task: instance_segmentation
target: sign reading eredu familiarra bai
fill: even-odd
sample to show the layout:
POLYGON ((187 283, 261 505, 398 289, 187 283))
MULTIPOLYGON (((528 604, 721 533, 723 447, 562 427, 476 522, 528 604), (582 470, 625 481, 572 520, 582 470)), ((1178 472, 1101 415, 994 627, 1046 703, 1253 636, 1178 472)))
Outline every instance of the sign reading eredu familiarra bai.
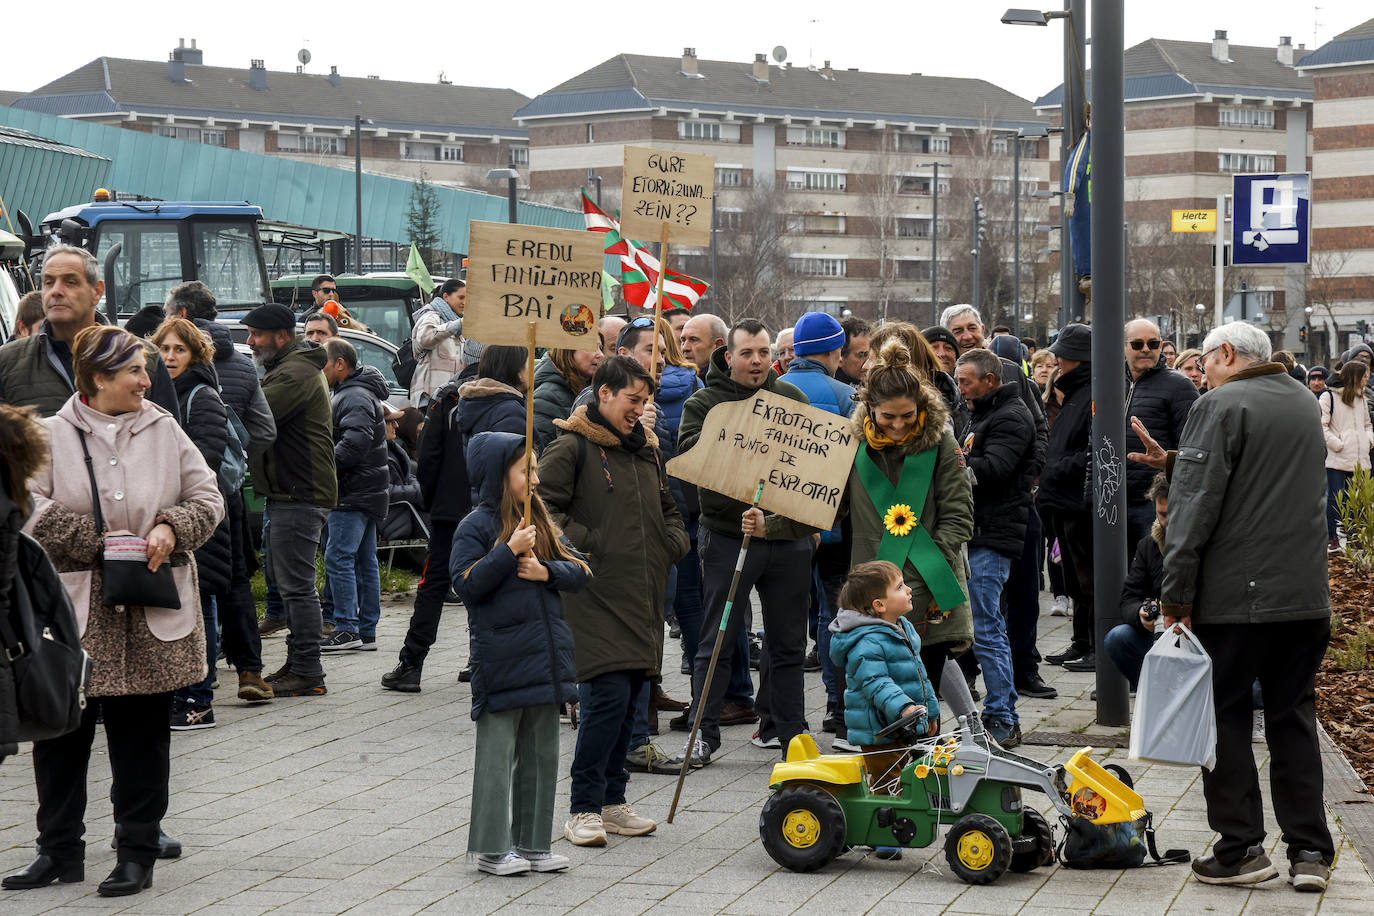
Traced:
POLYGON ((666 463, 669 475, 747 503, 752 502, 758 480, 764 480, 760 508, 822 530, 832 527, 859 443, 848 419, 761 389, 746 399, 718 404, 707 413, 699 440, 689 450, 666 463))
POLYGON ((534 343, 538 347, 595 350, 600 346, 597 330, 600 317, 604 238, 598 233, 476 221, 470 224, 469 263, 467 282, 468 297, 464 318, 464 336, 488 345, 529 346, 529 322, 536 321, 534 343))
POLYGON ((714 187, 714 159, 708 155, 626 146, 624 150, 624 178, 621 209, 621 235, 627 238, 646 239, 659 238, 662 226, 667 223, 670 242, 688 245, 709 245, 714 187))

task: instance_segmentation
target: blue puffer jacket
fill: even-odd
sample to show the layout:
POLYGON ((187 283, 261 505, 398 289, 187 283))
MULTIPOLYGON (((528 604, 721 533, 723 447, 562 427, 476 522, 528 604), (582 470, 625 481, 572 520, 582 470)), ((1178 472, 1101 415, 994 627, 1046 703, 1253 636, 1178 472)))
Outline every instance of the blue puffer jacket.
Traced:
POLYGON ((560 591, 578 591, 588 582, 588 572, 577 564, 566 560, 545 561, 551 578, 545 583, 518 578, 516 558, 504 542, 493 546, 501 531, 499 512, 506 471, 524 447, 524 435, 497 432, 477 434, 468 445, 468 473, 479 489, 479 504, 460 523, 454 536, 449 568, 453 587, 467 607, 473 667, 471 718, 478 719, 484 711, 500 712, 520 708, 577 701, 572 633, 564 617, 560 591))
POLYGON ((829 628, 831 632, 830 655, 834 664, 844 666, 846 674, 845 721, 851 743, 863 746, 877 744, 876 732, 901 719, 902 710, 911 705, 924 706, 929 713, 918 720, 918 730, 925 731, 930 721, 938 721, 939 699, 919 657, 920 641, 911 623, 904 618, 899 621, 901 629, 878 618, 842 608, 829 628))
POLYGON ((677 452, 676 443, 678 430, 685 402, 691 395, 705 386, 692 368, 673 365, 668 365, 662 370, 655 402, 665 421, 670 435, 667 442, 660 433, 659 449, 666 459, 675 456, 677 452))

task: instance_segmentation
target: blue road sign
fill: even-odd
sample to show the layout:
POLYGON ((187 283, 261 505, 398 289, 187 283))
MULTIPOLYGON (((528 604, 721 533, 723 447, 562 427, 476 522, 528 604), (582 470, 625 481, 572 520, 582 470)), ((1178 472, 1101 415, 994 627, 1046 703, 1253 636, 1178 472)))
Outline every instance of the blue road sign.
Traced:
POLYGON ((1309 259, 1310 199, 1310 175, 1303 173, 1289 174, 1259 174, 1235 175, 1233 190, 1234 211, 1232 245, 1232 264, 1306 264, 1309 259))

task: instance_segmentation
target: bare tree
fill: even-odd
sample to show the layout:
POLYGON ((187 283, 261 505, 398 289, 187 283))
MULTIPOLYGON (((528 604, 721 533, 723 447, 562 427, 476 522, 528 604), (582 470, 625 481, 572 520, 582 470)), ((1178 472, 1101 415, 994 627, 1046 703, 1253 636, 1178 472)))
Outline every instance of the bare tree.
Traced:
POLYGON ((900 215, 903 210, 903 198, 900 192, 902 157, 894 150, 895 138, 883 132, 880 136, 879 149, 864 162, 860 173, 851 180, 850 190, 859 194, 861 214, 868 224, 864 244, 875 263, 871 285, 877 320, 881 323, 892 317, 891 306, 900 289, 908 287, 917 276, 903 277, 898 260, 899 254, 916 250, 914 241, 920 234, 915 225, 903 231, 900 215))
POLYGON ((713 298, 716 312, 729 324, 744 317, 757 317, 775 330, 790 324, 789 300, 802 298, 814 288, 814 279, 797 272, 792 262, 794 234, 788 231, 788 217, 794 210, 787 191, 772 184, 756 183, 749 193, 738 227, 720 228, 716 231, 717 275, 713 298))
POLYGON ((1312 363, 1326 362, 1335 355, 1339 342, 1337 337, 1339 326, 1335 311, 1336 304, 1348 298, 1347 288, 1349 281, 1344 275, 1345 269, 1353 254, 1350 250, 1313 251, 1309 262, 1307 286, 1307 300, 1315 316, 1319 309, 1325 314, 1331 334, 1322 334, 1319 339, 1323 344, 1320 353, 1314 348, 1314 341, 1308 340, 1309 350, 1322 358, 1312 363))

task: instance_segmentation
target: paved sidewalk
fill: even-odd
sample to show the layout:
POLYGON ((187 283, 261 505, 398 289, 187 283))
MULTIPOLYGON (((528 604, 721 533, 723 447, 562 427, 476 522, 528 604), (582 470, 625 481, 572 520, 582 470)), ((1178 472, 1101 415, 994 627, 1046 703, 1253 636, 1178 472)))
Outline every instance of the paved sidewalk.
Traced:
MULTIPOLYGON (((1331 887, 1323 897, 1296 894, 1282 877, 1250 891, 1208 887, 1191 880, 1187 866, 1115 871, 1075 871, 1056 867, 1003 877, 991 887, 970 887, 951 875, 939 844, 890 863, 853 850, 819 873, 799 876, 776 867, 758 841, 758 819, 775 753, 750 746, 751 726, 727 728, 722 749, 710 765, 689 777, 675 825, 664 824, 673 793, 673 777, 634 774, 629 785, 632 804, 661 823, 655 836, 611 839, 606 849, 579 849, 558 838, 554 849, 571 857, 574 866, 564 874, 502 878, 482 876, 465 859, 474 730, 466 688, 455 679, 467 652, 462 608, 449 608, 419 696, 383 691, 377 680, 393 663, 408 619, 409 605, 387 605, 379 634, 382 651, 326 657, 329 696, 248 707, 233 698, 232 675, 222 670, 215 729, 173 735, 173 802, 164 827, 186 845, 182 859, 157 864, 153 889, 131 898, 99 899, 94 888, 113 866, 108 765, 99 738, 91 769, 86 882, 23 892, 0 891, 0 913, 11 916, 53 912, 167 914, 380 914, 517 912, 525 916, 568 912, 630 914, 932 913, 1043 914, 1281 913, 1368 914, 1374 909, 1374 882, 1338 823, 1332 823, 1340 849, 1331 887)), ((1134 765, 1119 749, 1102 755, 1127 765, 1157 822, 1160 845, 1203 853, 1210 842, 1197 770, 1134 765)), ((32 857, 35 801, 28 753, 0 765, 0 874, 18 869, 32 857)), ((1083 744, 1092 744, 1091 676, 1045 666, 1042 674, 1062 692, 1059 701, 1021 701, 1022 728, 1061 732, 1085 729, 1083 744)), ((1055 651, 1067 642, 1066 620, 1042 617, 1041 650, 1055 651)), ((564 728, 557 834, 561 834, 574 733, 564 728)), ((806 675, 811 722, 818 726, 825 703, 818 672, 806 675)), ((685 698, 687 679, 677 674, 677 642, 669 641, 667 692, 685 698)), ((1027 746, 1024 753, 1047 762, 1064 761, 1073 749, 1027 746)), ((285 652, 280 637, 264 645, 271 671, 285 652)), ((1271 857, 1284 862, 1267 798, 1271 857)), ((685 736, 665 730, 660 746, 674 751, 685 736)), ((1027 803, 1049 812, 1049 800, 1027 793, 1027 803)), ((1364 816, 1364 806, 1350 805, 1342 816, 1364 816)))

